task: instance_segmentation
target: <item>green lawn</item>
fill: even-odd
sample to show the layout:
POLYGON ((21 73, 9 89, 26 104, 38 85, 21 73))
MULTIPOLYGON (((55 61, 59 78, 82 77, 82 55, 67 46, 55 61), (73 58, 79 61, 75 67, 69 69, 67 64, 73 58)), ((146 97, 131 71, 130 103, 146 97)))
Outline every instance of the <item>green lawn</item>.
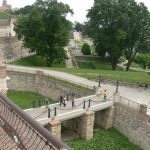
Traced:
MULTIPOLYGON (((45 105, 45 97, 42 96, 35 93, 29 92, 16 91, 12 90, 8 90, 8 95, 7 95, 10 100, 11 100, 17 105, 21 108, 24 109, 32 108, 32 102, 34 99, 35 103, 35 107, 38 107, 38 101, 39 97, 41 100, 41 104, 44 105, 45 105)), ((49 99, 49 103, 53 103, 56 101, 49 99)))
MULTIPOLYGON (((46 67, 47 65, 46 64, 46 60, 40 56, 35 55, 31 55, 33 56, 26 57, 16 61, 9 63, 12 64, 22 66, 39 67, 46 67)), ((53 63, 52 66, 52 67, 59 68, 64 68, 65 67, 65 63, 63 62, 59 63, 61 64, 57 63, 53 63)))
POLYGON ((52 70, 60 71, 69 73, 79 76, 85 77, 89 79, 97 79, 99 75, 109 78, 116 80, 126 81, 127 82, 134 83, 138 83, 140 80, 142 83, 146 83, 150 84, 150 73, 143 72, 129 71, 128 72, 124 71, 120 71, 104 70, 89 69, 85 69, 69 68, 52 68, 52 70))
POLYGON ((127 138, 122 134, 115 129, 113 128, 109 128, 111 129, 101 129, 97 131, 94 131, 94 138, 89 141, 84 140, 79 138, 73 140, 67 141, 65 142, 69 145, 76 150, 142 150, 142 149, 135 145, 129 142, 128 138, 127 138))
POLYGON ((88 69, 88 65, 89 65, 89 69, 101 69, 105 70, 103 69, 107 70, 111 70, 111 66, 110 62, 106 61, 108 60, 103 60, 99 57, 89 56, 77 56, 76 59, 78 60, 90 62, 87 64, 87 67, 86 64, 83 64, 79 63, 79 67, 83 69, 88 69))

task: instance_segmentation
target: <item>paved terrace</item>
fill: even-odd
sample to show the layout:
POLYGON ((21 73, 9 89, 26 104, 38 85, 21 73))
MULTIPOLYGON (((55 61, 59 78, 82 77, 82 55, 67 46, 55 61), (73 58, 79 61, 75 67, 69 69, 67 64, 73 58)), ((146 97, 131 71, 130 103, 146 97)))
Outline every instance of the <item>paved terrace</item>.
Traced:
POLYGON ((106 101, 103 100, 103 98, 98 97, 95 95, 91 95, 91 96, 75 99, 75 107, 72 108, 72 102, 71 100, 66 103, 66 107, 62 106, 61 107, 59 103, 57 103, 49 105, 50 111, 50 119, 48 116, 48 110, 45 111, 45 106, 38 108, 33 109, 29 109, 25 110, 28 115, 29 115, 41 124, 43 125, 48 123, 49 121, 55 117, 57 119, 61 121, 67 120, 73 118, 78 117, 82 115, 86 112, 86 108, 87 109, 94 111, 97 111, 105 109, 111 107, 113 104, 112 97, 108 98, 108 100, 106 101))

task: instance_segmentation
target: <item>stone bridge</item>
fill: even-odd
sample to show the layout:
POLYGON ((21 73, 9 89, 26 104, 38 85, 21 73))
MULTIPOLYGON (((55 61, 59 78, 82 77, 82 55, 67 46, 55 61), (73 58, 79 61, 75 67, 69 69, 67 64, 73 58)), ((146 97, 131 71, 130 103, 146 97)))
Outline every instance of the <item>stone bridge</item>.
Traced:
POLYGON ((61 124, 64 126, 77 130, 81 137, 88 139, 92 138, 93 134, 94 119, 97 123, 106 128, 108 128, 112 126, 112 116, 113 96, 108 98, 105 102, 104 99, 100 97, 95 95, 91 95, 91 96, 84 97, 76 99, 75 100, 75 107, 72 107, 72 100, 67 101, 66 106, 67 107, 62 106, 58 103, 53 104, 49 105, 49 109, 47 111, 45 107, 46 106, 38 107, 40 108, 28 109, 24 111, 42 125, 47 126, 48 128, 55 137, 60 138, 61 138, 61 124), (98 121, 102 120, 102 122, 98 121))

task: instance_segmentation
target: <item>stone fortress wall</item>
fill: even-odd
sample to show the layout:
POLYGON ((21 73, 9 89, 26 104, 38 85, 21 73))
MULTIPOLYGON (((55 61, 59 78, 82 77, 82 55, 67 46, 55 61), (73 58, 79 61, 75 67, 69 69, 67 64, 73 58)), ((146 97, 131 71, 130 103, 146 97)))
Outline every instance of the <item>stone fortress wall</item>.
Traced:
POLYGON ((13 58, 19 58, 25 55, 28 55, 29 54, 29 50, 23 47, 22 41, 20 41, 16 38, 18 37, 14 37, 9 36, 5 37, 0 37, 0 62, 9 62, 9 60, 11 60, 13 58))
POLYGON ((149 150, 150 148, 150 115, 147 114, 147 106, 139 104, 140 109, 135 109, 133 108, 120 103, 115 103, 114 108, 113 123, 113 127, 120 131, 122 133, 129 138, 130 141, 135 144, 138 145, 145 150, 149 150))
POLYGON ((53 98, 54 99, 58 98, 60 95, 61 94, 68 94, 71 96, 72 92, 73 93, 78 97, 89 95, 92 94, 90 95, 94 94, 94 89, 93 91, 82 87, 81 89, 81 86, 76 86, 65 81, 55 80, 57 79, 53 78, 43 75, 43 72, 39 71, 38 71, 31 73, 24 73, 12 71, 8 71, 8 75, 10 78, 10 80, 8 82, 8 89, 11 89, 19 91, 25 91, 34 92, 40 94, 44 96, 53 98))

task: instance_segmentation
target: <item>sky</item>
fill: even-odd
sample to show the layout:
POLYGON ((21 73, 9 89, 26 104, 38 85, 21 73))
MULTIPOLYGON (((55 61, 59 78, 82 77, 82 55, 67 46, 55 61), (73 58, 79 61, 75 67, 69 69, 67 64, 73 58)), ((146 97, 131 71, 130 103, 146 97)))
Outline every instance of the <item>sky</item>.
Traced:
MULTIPOLYGON (((71 9, 73 9, 74 13, 74 14, 72 17, 70 14, 67 18, 73 22, 76 21, 83 23, 83 22, 87 20, 86 19, 87 10, 90 9, 93 4, 94 0, 58 0, 60 3, 60 1, 69 5, 70 5, 71 9)), ((13 8, 18 7, 16 8, 24 7, 24 6, 33 4, 36 0, 7 0, 8 4, 11 4, 13 8)), ((138 2, 143 2, 148 8, 150 12, 150 0, 135 0, 138 2)), ((0 1, 2 4, 2 0, 0 0, 0 1)))

